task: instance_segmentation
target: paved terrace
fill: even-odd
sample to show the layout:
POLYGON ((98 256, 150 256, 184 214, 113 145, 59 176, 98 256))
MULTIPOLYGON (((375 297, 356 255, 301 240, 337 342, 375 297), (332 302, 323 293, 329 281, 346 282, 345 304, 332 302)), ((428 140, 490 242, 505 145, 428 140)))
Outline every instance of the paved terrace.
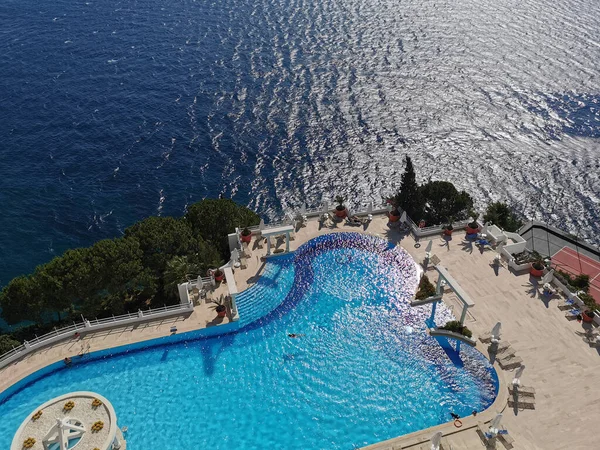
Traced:
MULTIPOLYGON (((546 303, 542 300, 540 291, 527 274, 516 276, 503 267, 496 272, 491 264, 496 252, 490 251, 480 252, 477 247, 462 243, 464 233, 457 231, 449 244, 434 236, 432 251, 475 302, 466 319, 467 326, 473 330, 475 336, 488 332, 498 320, 502 322, 502 339, 510 342, 527 367, 522 378, 522 384, 536 388, 536 410, 515 411, 505 405, 506 394, 493 406, 494 410, 477 418, 465 418, 463 427, 459 433, 451 424, 435 427, 446 434, 454 450, 485 448, 473 427, 477 420, 490 420, 496 412, 504 412, 503 423, 515 440, 514 449, 569 450, 596 448, 594 433, 600 413, 600 395, 595 385, 600 372, 600 354, 581 340, 582 326, 576 322, 568 322, 556 305, 558 296, 546 303)), ((205 306, 198 307, 188 318, 173 319, 168 322, 153 323, 85 336, 83 340, 67 342, 35 353, 0 372, 0 391, 22 377, 46 365, 79 352, 82 346, 92 351, 168 335, 171 324, 176 323, 179 332, 201 328, 214 318, 214 313, 205 306)), ((340 231, 356 231, 377 235, 403 246, 419 262, 423 261, 428 240, 423 240, 417 249, 414 240, 388 228, 385 216, 376 216, 368 226, 353 226, 332 222, 322 226, 316 220, 310 220, 305 227, 299 228, 289 246, 292 251, 308 240, 321 234, 340 231)), ((253 237, 246 269, 234 271, 239 292, 255 283, 264 265, 265 245, 259 248, 253 237)), ((373 445, 369 449, 419 449, 434 431, 429 430, 373 445)), ((458 303, 451 293, 444 295, 444 300, 458 315, 458 303)), ((512 373, 504 373, 496 366, 502 379, 510 381, 512 373)), ((210 295, 220 295, 227 287, 221 286, 210 295)), ((487 347, 478 343, 478 349, 487 355, 487 347)), ((280 240, 275 247, 285 249, 285 240, 280 240)), ((428 276, 435 279, 435 271, 429 271, 428 276)), ((505 448, 499 443, 496 448, 505 448)))

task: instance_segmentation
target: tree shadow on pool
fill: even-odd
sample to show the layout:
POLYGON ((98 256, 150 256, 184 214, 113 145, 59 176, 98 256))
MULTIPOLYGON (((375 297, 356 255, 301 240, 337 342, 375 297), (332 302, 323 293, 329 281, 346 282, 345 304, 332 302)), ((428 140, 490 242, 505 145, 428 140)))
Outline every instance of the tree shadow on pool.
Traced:
POLYGON ((214 374, 216 363, 220 355, 235 342, 236 334, 226 334, 215 339, 211 339, 201 342, 199 349, 202 354, 205 375, 210 377, 214 374))

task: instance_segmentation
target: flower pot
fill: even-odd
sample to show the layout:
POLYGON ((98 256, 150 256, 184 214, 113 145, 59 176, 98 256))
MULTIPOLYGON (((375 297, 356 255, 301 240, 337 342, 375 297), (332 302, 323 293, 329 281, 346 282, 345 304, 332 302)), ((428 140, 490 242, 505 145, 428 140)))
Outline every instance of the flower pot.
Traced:
POLYGON ((397 212, 399 211, 393 211, 389 213, 389 221, 391 222, 395 222, 399 221, 400 217, 400 214, 397 212))
POLYGON ((338 209, 340 208, 338 205, 335 210, 335 215, 340 218, 345 218, 347 214, 347 211, 345 207, 342 207, 344 209, 338 209))
POLYGON ((215 281, 220 282, 224 279, 225 275, 222 271, 220 272, 216 272, 213 274, 214 276, 215 281))
POLYGON ((248 235, 241 234, 241 241, 246 243, 250 243, 251 242, 252 234, 248 234, 248 235))
POLYGON ((453 229, 444 229, 443 232, 444 235, 447 236, 451 236, 453 231, 453 229))
POLYGON ((583 322, 588 323, 592 323, 594 319, 595 313, 589 311, 585 311, 584 313, 583 311, 582 318, 583 322))
POLYGON ((217 312, 217 316, 221 318, 226 317, 227 311, 225 310, 223 311, 221 311, 217 312))
POLYGON ((468 225, 467 224, 466 230, 466 234, 469 235, 477 234, 479 231, 479 227, 473 228, 468 225))
POLYGON ((531 276, 536 277, 542 277, 544 273, 544 271, 543 266, 541 269, 535 268, 533 263, 530 268, 530 272, 531 276))

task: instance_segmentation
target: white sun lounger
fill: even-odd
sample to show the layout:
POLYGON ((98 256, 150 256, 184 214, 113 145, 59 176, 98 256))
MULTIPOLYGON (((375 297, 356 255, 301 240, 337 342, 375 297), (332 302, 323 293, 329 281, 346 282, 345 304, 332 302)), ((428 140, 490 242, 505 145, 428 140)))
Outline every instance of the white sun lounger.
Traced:
POLYGON ((523 360, 519 357, 513 355, 508 358, 497 358, 497 360, 501 368, 507 370, 516 368, 522 365, 523 360))
POLYGON ((521 386, 513 386, 515 385, 509 383, 508 388, 510 395, 515 395, 515 393, 520 397, 534 397, 535 395, 535 390, 533 387, 521 386))
POLYGON ((508 403, 509 407, 515 407, 515 406, 519 409, 535 409, 535 398, 533 397, 519 397, 518 399, 510 398, 509 396, 508 403))
POLYGON ((510 450, 514 447, 513 442, 514 444, 514 439, 510 434, 506 433, 501 433, 503 434, 498 434, 498 438, 503 444, 505 448, 510 450))

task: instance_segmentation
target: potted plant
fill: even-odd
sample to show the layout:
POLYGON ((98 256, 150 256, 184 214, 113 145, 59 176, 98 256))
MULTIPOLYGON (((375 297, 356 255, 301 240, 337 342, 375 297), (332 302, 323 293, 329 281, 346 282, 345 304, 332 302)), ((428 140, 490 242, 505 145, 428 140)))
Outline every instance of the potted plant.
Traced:
POLYGON ((399 221, 401 215, 396 202, 393 198, 391 198, 387 200, 388 204, 392 205, 392 210, 389 212, 388 217, 390 222, 395 222, 399 221))
POLYGON ((585 310, 582 314, 582 318, 583 322, 588 323, 592 323, 594 319, 595 315, 595 311, 592 309, 587 309, 589 310, 585 310))
POLYGON ((225 305, 218 305, 215 310, 217 312, 217 316, 223 318, 221 317, 225 317, 227 312, 226 309, 225 305))
POLYGON ((250 229, 246 227, 242 230, 241 235, 241 241, 244 242, 248 243, 251 242, 252 233, 250 229))
POLYGON ((225 274, 224 273, 221 269, 218 268, 214 270, 213 271, 212 273, 216 282, 221 282, 224 278, 225 274))
POLYGON ((443 228, 443 234, 447 236, 451 236, 453 231, 453 227, 452 222, 453 222, 453 218, 449 218, 447 225, 446 224, 443 228))
POLYGON ((217 317, 222 318, 226 317, 227 313, 227 309, 224 303, 224 300, 222 296, 218 299, 213 300, 216 304, 214 307, 216 314, 217 312, 217 317))
POLYGON ((536 260, 531 263, 530 272, 531 276, 536 277, 542 277, 544 273, 543 272, 545 267, 543 261, 539 259, 537 260, 536 260))
POLYGON ((457 320, 447 322, 443 327, 438 327, 439 329, 448 331, 460 334, 468 338, 472 338, 472 332, 467 327, 463 325, 457 320))
POLYGON ((436 294, 436 289, 429 279, 427 275, 423 274, 420 280, 417 291, 415 295, 415 299, 419 300, 423 300, 433 296, 436 294))
POLYGON ((467 224, 466 230, 466 234, 469 235, 477 234, 480 230, 479 225, 475 219, 474 220, 467 224))
POLYGON ((336 196, 335 200, 338 204, 335 209, 335 215, 340 218, 345 218, 347 215, 347 211, 345 205, 344 207, 344 203, 345 199, 342 196, 338 195, 339 196, 336 196))
POLYGON ((584 312, 582 314, 582 318, 583 322, 589 323, 593 322, 595 315, 599 312, 597 312, 600 307, 600 305, 596 304, 595 300, 589 293, 582 292, 577 295, 584 302, 585 308, 584 312))

